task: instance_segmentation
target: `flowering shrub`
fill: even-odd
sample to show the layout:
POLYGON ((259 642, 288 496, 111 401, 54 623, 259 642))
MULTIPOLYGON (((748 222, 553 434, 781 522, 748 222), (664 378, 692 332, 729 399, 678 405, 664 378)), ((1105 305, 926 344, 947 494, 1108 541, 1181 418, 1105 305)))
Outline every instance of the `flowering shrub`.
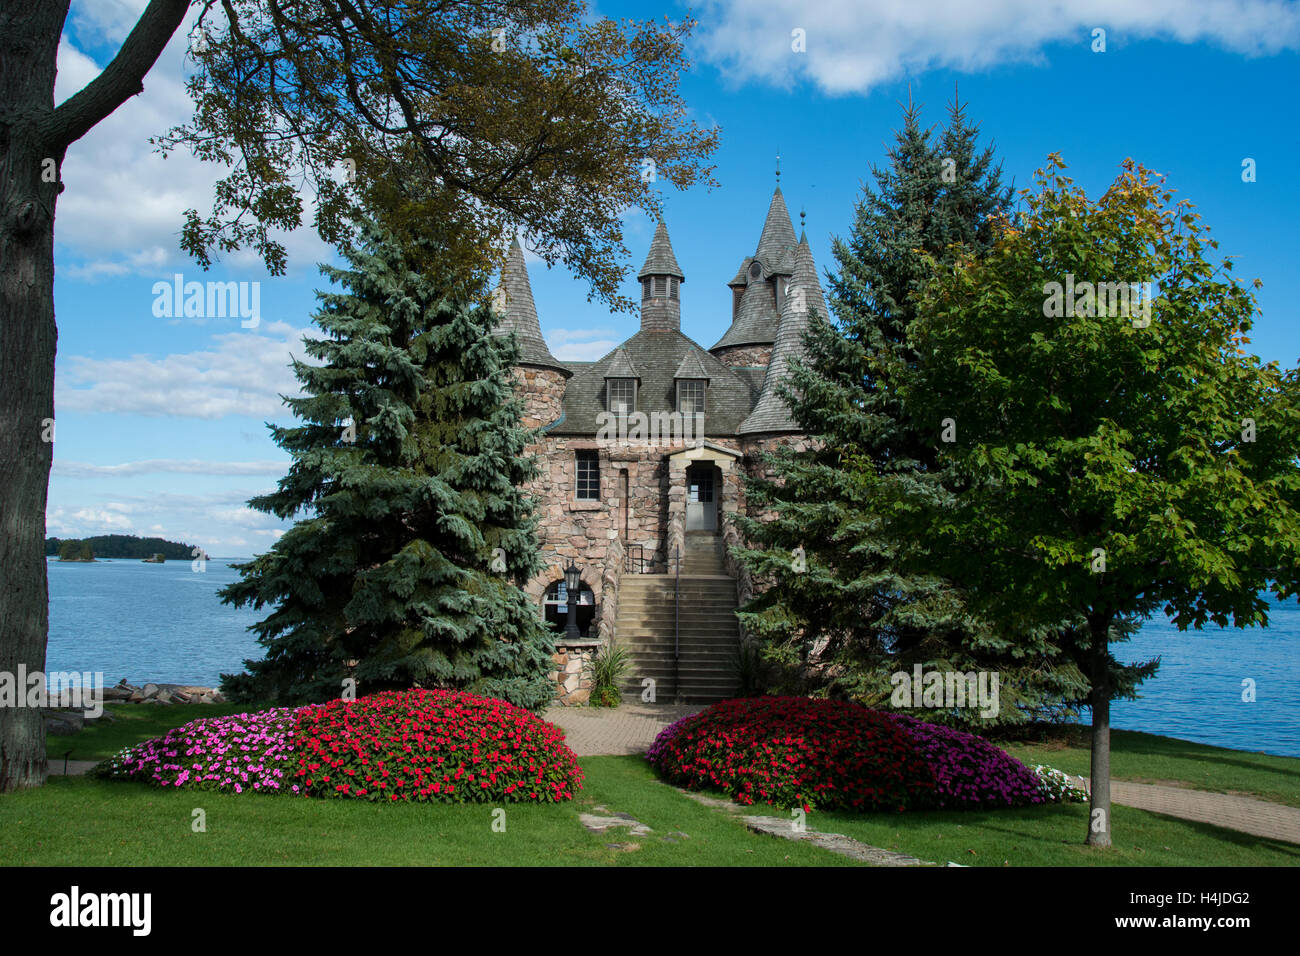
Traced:
POLYGON ((573 751, 564 744, 562 731, 528 711, 505 702, 461 692, 415 689, 380 693, 357 699, 197 720, 124 751, 96 767, 94 773, 104 778, 140 780, 156 785, 208 790, 281 792, 305 796, 401 801, 491 802, 568 800, 581 788, 582 772, 573 751))
POLYGON ((935 806, 945 808, 1008 806, 1045 802, 1037 776, 1020 762, 981 737, 951 728, 929 723, 901 714, 893 714, 892 718, 905 729, 934 776, 936 785, 934 793, 935 806))
POLYGON ((526 710, 499 700, 453 691, 415 689, 380 693, 352 701, 335 701, 300 710, 295 733, 295 783, 309 795, 393 801, 412 800, 460 802, 555 801, 572 799, 583 777, 574 752, 564 744, 563 731, 526 710))
POLYGON ((906 733, 884 713, 842 702, 788 697, 763 697, 724 701, 665 728, 648 751, 647 758, 669 780, 690 787, 712 786, 731 794, 741 804, 765 802, 781 806, 857 809, 902 809, 927 801, 935 782, 906 733))
POLYGON ((171 730, 165 735, 126 749, 98 765, 92 772, 102 778, 139 780, 160 786, 183 787, 193 790, 234 791, 278 791, 283 789, 294 765, 291 738, 297 712, 294 708, 277 708, 259 712, 198 719, 171 730))
POLYGON ((1074 803, 1088 802, 1089 794, 1087 789, 1074 783, 1065 772, 1042 764, 1033 766, 1032 770, 1038 779, 1041 793, 1048 802, 1074 803))
POLYGON ((658 735, 646 757, 666 779, 690 788, 709 787, 724 790, 744 805, 759 802, 810 809, 891 810, 1003 806, 1046 802, 1036 774, 980 737, 849 702, 789 697, 766 697, 726 701, 675 722, 658 735))

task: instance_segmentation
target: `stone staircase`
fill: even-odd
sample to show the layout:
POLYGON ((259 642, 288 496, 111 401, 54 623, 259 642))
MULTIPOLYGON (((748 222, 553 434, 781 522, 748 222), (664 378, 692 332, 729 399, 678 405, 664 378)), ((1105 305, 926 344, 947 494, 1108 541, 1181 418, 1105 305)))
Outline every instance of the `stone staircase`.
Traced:
POLYGON ((629 653, 630 664, 622 689, 625 700, 641 700, 643 678, 654 678, 656 703, 672 703, 680 697, 682 703, 710 703, 736 696, 739 684, 735 666, 739 645, 735 580, 724 572, 720 540, 716 535, 688 533, 682 562, 680 584, 680 655, 676 665, 680 689, 674 681, 674 574, 624 574, 620 580, 615 642, 629 653))

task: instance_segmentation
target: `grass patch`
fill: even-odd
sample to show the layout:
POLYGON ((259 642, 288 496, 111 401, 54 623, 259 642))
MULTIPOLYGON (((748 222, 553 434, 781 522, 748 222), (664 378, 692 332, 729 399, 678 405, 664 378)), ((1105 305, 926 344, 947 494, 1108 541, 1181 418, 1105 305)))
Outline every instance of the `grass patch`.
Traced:
POLYGON ((1300 846, 1117 805, 1112 806, 1112 847, 1104 849, 1083 845, 1088 816, 1087 805, 1055 805, 982 811, 925 811, 891 815, 857 815, 839 812, 815 812, 807 815, 809 828, 842 833, 867 843, 942 864, 950 862, 973 866, 1300 866, 1300 846))
POLYGON ((165 734, 170 730, 197 718, 222 716, 263 709, 261 705, 221 704, 179 704, 165 705, 114 703, 104 704, 105 712, 113 716, 113 722, 103 719, 88 724, 82 732, 68 736, 47 735, 47 753, 52 766, 60 766, 65 754, 72 760, 103 760, 125 748, 165 734))
MULTIPOLYGON (((1300 759, 1233 750, 1135 731, 1111 730, 1111 779, 1148 783, 1174 784, 1213 792, 1241 794, 1300 808, 1300 759)), ((1087 777, 1090 769, 1089 730, 1079 725, 1068 725, 1043 734, 1043 739, 998 743, 1009 753, 1029 765, 1044 763, 1070 773, 1087 777)))
POLYGON ((659 783, 640 757, 586 757, 587 787, 573 803, 540 805, 505 804, 506 832, 494 832, 491 805, 408 804, 386 805, 344 800, 310 800, 258 794, 241 795, 159 790, 143 784, 54 777, 45 788, 0 796, 0 865, 89 866, 409 865, 484 866, 837 866, 854 862, 814 847, 750 833, 738 819, 702 806, 659 783), (655 832, 635 839, 625 829, 592 835, 580 824, 579 813, 598 805, 630 814, 655 832), (192 810, 198 806, 206 811, 207 833, 191 832, 192 810), (640 849, 620 851, 606 846, 610 843, 637 843, 640 849), (689 835, 665 841, 676 830, 689 835))

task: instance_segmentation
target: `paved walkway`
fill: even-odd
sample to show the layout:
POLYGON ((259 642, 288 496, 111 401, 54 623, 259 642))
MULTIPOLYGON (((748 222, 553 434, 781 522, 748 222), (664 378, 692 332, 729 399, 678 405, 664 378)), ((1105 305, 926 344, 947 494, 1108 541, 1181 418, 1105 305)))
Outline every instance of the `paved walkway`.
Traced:
POLYGON ((1300 844, 1300 809, 1239 795, 1216 793, 1185 788, 1111 780, 1112 802, 1153 812, 1234 830, 1269 839, 1300 844))
POLYGON ((625 703, 616 709, 583 707, 551 707, 544 714, 545 719, 561 727, 566 732, 566 742, 578 756, 617 755, 644 753, 662 729, 682 717, 703 710, 704 706, 639 703, 625 703))

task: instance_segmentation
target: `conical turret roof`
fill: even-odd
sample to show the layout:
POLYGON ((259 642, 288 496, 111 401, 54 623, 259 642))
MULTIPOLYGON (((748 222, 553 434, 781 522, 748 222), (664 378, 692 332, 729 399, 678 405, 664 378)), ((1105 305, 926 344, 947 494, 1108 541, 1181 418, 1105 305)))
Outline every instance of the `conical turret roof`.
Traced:
POLYGON ((788 380, 792 360, 805 358, 803 338, 808 326, 809 314, 814 311, 826 318, 827 309, 810 248, 805 238, 797 246, 794 256, 794 270, 783 306, 778 331, 760 395, 753 411, 737 430, 739 434, 798 431, 802 430, 787 405, 777 392, 778 386, 788 380))
POLYGON ((542 335, 522 248, 516 236, 512 243, 502 270, 501 280, 493 296, 493 308, 497 315, 497 323, 493 330, 493 335, 505 335, 512 331, 516 333, 520 347, 519 364, 556 369, 568 376, 573 374, 551 354, 542 335))
POLYGON ((784 256, 786 252, 796 245, 796 240, 791 219, 779 186, 774 191, 755 255, 765 263, 770 269, 774 269, 784 256))
POLYGON ((672 275, 684 282, 684 276, 676 260, 665 224, 661 219, 658 224, 645 262, 637 277, 641 279, 653 275, 672 275))

